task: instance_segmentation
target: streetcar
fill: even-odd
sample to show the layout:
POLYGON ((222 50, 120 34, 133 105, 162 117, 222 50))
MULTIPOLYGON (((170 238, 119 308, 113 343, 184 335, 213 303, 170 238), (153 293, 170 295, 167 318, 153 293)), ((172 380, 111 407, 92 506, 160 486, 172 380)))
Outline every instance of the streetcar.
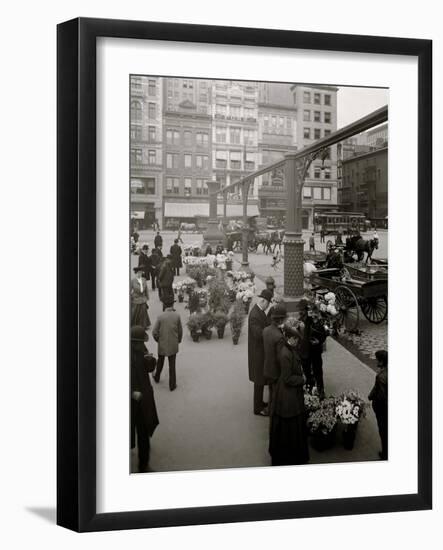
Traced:
POLYGON ((349 234, 350 235, 367 231, 371 224, 363 213, 353 212, 326 211, 316 213, 314 217, 314 227, 315 231, 319 232, 323 229, 326 234, 336 234, 340 233, 344 235, 349 234))

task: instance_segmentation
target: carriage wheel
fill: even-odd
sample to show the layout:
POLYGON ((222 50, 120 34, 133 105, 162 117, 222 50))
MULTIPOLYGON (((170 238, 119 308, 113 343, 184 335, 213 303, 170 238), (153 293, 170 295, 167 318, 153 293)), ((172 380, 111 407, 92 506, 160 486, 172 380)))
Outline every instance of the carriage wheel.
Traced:
POLYGON ((333 242, 330 240, 329 239, 326 243, 326 250, 329 251, 331 250, 333 246, 333 242))
POLYGON ((359 310, 357 298, 352 290, 345 286, 341 285, 335 289, 336 301, 336 307, 338 311, 338 318, 341 326, 344 326, 347 331, 352 332, 358 330, 359 320, 359 310))
POLYGON ((360 306, 362 311, 364 315, 371 323, 378 324, 384 321, 387 317, 388 307, 387 300, 386 296, 380 296, 368 298, 361 302, 360 306))

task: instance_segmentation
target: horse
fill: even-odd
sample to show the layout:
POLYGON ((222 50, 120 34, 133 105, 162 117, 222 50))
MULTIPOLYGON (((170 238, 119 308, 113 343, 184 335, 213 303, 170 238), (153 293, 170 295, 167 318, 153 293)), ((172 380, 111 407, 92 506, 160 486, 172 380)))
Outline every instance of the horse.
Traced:
POLYGON ((357 254, 357 258, 360 263, 363 260, 365 251, 367 255, 365 262, 366 264, 371 258, 374 250, 378 248, 378 239, 374 238, 367 240, 358 235, 354 237, 350 237, 346 239, 346 246, 345 251, 350 255, 357 254))

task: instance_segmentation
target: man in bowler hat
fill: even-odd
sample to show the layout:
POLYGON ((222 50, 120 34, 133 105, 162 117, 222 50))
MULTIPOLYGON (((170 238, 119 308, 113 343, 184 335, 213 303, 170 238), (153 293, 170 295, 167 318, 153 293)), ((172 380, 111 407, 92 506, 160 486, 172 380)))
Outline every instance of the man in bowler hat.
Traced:
POLYGON ((248 362, 249 380, 254 383, 253 411, 255 415, 268 416, 267 404, 263 400, 265 383, 264 372, 264 353, 263 330, 268 324, 268 319, 265 312, 272 298, 272 293, 265 288, 258 297, 257 302, 250 311, 248 321, 248 362))

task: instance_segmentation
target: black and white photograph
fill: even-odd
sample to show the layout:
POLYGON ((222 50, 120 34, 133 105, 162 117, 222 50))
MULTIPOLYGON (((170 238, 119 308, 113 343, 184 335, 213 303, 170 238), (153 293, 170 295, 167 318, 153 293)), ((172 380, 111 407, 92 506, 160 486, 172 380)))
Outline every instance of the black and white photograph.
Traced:
POLYGON ((157 76, 148 74, 130 74, 128 89, 130 158, 129 165, 128 245, 130 254, 129 293, 131 439, 129 460, 131 473, 288 466, 389 460, 388 443, 388 229, 389 89, 312 83, 251 81, 157 76))

